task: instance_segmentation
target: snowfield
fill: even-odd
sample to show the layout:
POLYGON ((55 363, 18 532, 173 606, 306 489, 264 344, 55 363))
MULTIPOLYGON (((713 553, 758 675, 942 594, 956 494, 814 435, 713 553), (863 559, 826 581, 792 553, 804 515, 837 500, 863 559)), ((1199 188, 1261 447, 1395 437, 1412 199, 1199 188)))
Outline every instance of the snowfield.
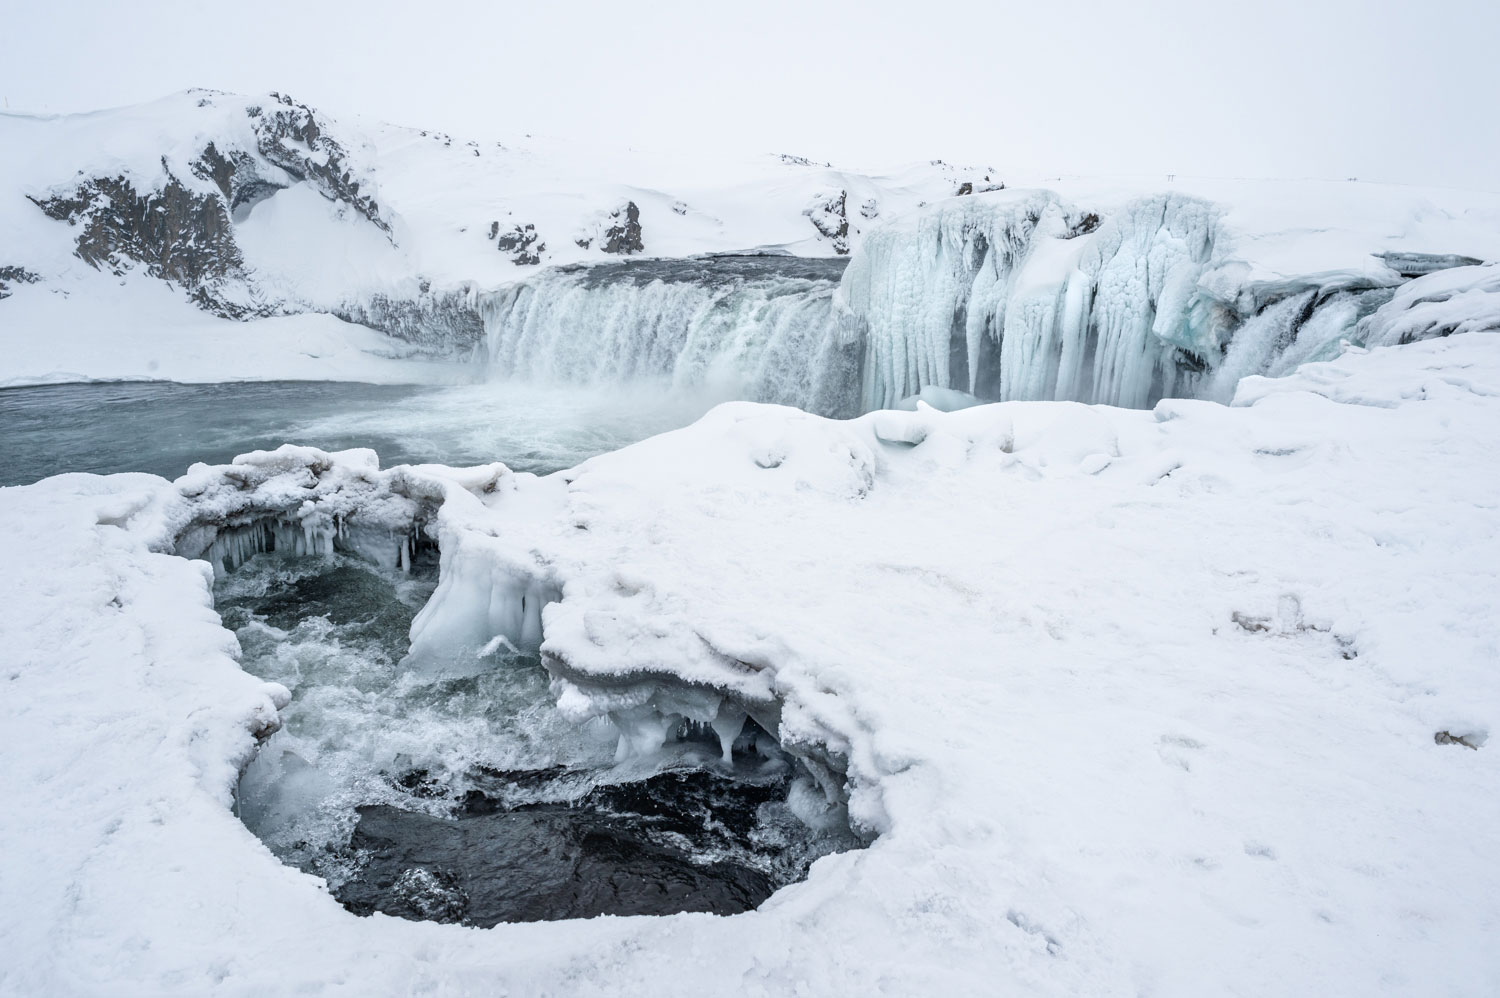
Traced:
POLYGON ((1144 411, 1060 402, 1009 402, 941 413, 925 405, 839 422, 768 404, 726 403, 692 425, 541 479, 504 469, 378 468, 371 453, 284 448, 183 477, 64 475, 0 493, 14 548, 0 585, 0 681, 8 716, 0 731, 0 991, 7 994, 890 995, 1500 994, 1499 762, 1491 735, 1500 713, 1500 336, 1466 331, 1445 338, 1363 351, 1240 384, 1233 405, 1171 399, 1144 411), (315 553, 338 543, 387 564, 405 558, 410 523, 429 522, 441 547, 442 582, 413 629, 414 656, 451 654, 496 638, 539 645, 566 717, 612 716, 626 755, 650 753, 675 714, 703 721, 751 713, 817 773, 832 796, 823 810, 875 837, 869 848, 825 858, 755 912, 506 925, 490 930, 349 915, 310 877, 280 864, 230 812, 237 773, 275 724, 287 692, 239 670, 236 642, 212 610, 210 565, 178 556, 242 557, 249 541, 227 527, 271 516, 315 553))

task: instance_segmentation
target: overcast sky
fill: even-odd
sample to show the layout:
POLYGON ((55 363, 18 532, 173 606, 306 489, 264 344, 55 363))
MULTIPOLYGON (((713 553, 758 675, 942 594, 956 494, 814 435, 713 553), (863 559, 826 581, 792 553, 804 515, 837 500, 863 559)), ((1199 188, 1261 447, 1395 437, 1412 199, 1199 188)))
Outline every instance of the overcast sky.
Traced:
POLYGON ((1500 36, 1498 0, 1260 0, 1230 4, 1207 0, 972 2, 937 0, 678 2, 385 2, 342 4, 258 0, 254 3, 0 0, 0 95, 11 110, 66 112, 142 101, 194 85, 248 93, 280 90, 334 114, 355 112, 468 137, 498 139, 527 132, 669 151, 790 152, 869 168, 932 157, 1028 172, 1358 178, 1500 190, 1495 55, 1500 36))

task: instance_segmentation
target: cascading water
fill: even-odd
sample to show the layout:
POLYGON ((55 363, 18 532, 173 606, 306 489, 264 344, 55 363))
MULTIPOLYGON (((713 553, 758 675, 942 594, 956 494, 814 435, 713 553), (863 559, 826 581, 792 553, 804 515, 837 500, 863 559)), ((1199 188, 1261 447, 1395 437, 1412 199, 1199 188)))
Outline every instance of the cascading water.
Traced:
POLYGON ((818 796, 809 777, 764 732, 749 724, 731 734, 727 750, 718 733, 692 726, 651 754, 616 762, 617 732, 606 722, 568 722, 554 705, 540 661, 497 646, 438 670, 413 668, 404 657, 413 616, 436 586, 434 551, 424 549, 405 572, 299 540, 288 527, 274 548, 242 542, 219 546, 221 568, 215 603, 241 644, 245 669, 291 689, 283 727, 268 739, 241 778, 236 803, 241 818, 283 861, 319 876, 350 911, 487 926, 506 921, 685 911, 739 912, 753 908, 780 886, 803 878, 817 856, 862 844, 845 828, 811 827, 798 817, 800 797, 818 796))
POLYGON ((1006 191, 947 200, 870 232, 849 262, 778 257, 734 257, 637 261, 554 270, 481 298, 491 370, 497 378, 592 384, 661 380, 677 390, 711 387, 724 396, 795 405, 824 415, 844 416, 900 404, 926 389, 960 391, 986 401, 1055 399, 1143 408, 1166 396, 1230 399, 1240 377, 1277 372, 1337 353, 1341 339, 1359 342, 1363 321, 1388 300, 1401 276, 1380 269, 1254 282, 1219 224, 1220 210, 1210 202, 1173 194, 1137 198, 1103 217, 1044 191, 1006 191))
POLYGON ((845 260, 765 256, 651 260, 555 269, 481 299, 490 369, 498 378, 599 385, 659 380, 678 390, 714 389, 727 398, 748 398, 830 411, 848 407, 850 375, 857 365, 833 336, 831 303, 845 260))

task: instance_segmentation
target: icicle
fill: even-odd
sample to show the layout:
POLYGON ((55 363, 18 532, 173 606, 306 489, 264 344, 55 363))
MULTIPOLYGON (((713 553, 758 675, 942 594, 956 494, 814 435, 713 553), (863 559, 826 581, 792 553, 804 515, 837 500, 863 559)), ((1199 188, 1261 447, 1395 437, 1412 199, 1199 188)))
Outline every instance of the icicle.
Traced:
POLYGON ((719 740, 723 761, 727 764, 732 764, 732 748, 744 726, 746 718, 745 712, 729 702, 723 701, 715 718, 709 723, 719 740))

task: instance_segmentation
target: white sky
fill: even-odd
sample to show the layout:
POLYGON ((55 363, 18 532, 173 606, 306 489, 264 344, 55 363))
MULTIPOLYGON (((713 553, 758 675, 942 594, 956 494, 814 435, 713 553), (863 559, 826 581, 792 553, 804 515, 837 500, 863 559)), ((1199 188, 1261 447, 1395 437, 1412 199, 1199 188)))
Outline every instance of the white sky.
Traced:
POLYGON ((332 113, 360 113, 467 137, 503 140, 525 132, 668 152, 792 152, 846 166, 879 166, 938 157, 1016 172, 1323 177, 1500 189, 1500 150, 1495 53, 1500 43, 1500 0, 1254 0, 1069 0, 1018 2, 750 0, 735 4, 665 0, 622 2, 284 2, 235 3, 108 0, 0 0, 0 95, 11 110, 66 112, 137 102, 195 85, 248 93, 280 90, 332 113))

